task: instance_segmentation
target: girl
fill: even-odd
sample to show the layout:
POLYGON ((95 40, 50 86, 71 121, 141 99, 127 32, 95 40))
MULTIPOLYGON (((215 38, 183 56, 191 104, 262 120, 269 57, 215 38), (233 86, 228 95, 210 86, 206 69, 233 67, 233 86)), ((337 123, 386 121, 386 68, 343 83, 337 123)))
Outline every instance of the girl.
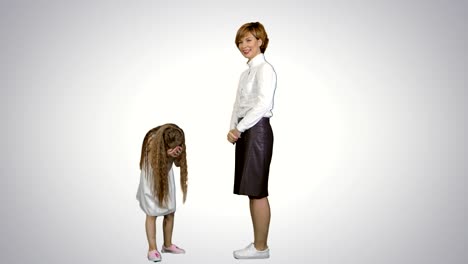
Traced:
POLYGON ((173 253, 178 254, 185 253, 185 251, 172 243, 172 236, 174 221, 174 215, 176 208, 176 195, 173 171, 172 166, 173 163, 180 168, 180 184, 183 194, 183 203, 186 199, 187 187, 187 168, 185 139, 183 130, 174 124, 166 124, 152 129, 148 131, 144 138, 141 152, 140 167, 141 172, 139 185, 136 197, 139 202, 141 208, 146 214, 146 221, 145 225, 147 238, 149 246, 147 258, 151 261, 157 262, 161 260, 161 253, 157 250, 156 239, 156 229, 155 225, 157 216, 164 216, 163 225, 163 231, 164 241, 161 252, 173 253))
POLYGON ((268 179, 273 147, 273 133, 269 121, 272 116, 273 102, 276 86, 276 74, 273 68, 264 58, 264 53, 268 45, 269 40, 266 31, 260 22, 246 23, 238 29, 235 40, 235 44, 244 57, 248 59, 247 63, 249 68, 241 74, 236 98, 233 109, 230 130, 227 135, 228 141, 236 144, 235 155, 235 170, 234 193, 240 195, 245 195, 249 197, 249 203, 254 233, 254 242, 245 248, 233 252, 235 259, 269 258, 269 250, 267 242, 270 220, 270 207, 268 199, 268 179))

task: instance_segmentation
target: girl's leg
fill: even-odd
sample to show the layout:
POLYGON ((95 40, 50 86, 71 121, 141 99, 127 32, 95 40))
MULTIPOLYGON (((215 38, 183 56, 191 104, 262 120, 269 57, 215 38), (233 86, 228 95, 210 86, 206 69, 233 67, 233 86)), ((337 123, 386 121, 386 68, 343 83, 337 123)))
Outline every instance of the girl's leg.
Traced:
POLYGON ((174 217, 175 213, 172 213, 164 216, 163 225, 164 245, 164 247, 170 247, 172 244, 172 237, 174 222, 174 217))
POLYGON ((250 209, 253 226, 254 232, 254 245, 256 249, 261 251, 268 248, 267 242, 271 215, 269 202, 267 197, 256 199, 249 196, 250 202, 250 209))
POLYGON ((148 251, 156 250, 157 249, 156 240, 156 216, 151 216, 147 215, 146 218, 145 226, 146 228, 146 233, 149 247, 148 251))

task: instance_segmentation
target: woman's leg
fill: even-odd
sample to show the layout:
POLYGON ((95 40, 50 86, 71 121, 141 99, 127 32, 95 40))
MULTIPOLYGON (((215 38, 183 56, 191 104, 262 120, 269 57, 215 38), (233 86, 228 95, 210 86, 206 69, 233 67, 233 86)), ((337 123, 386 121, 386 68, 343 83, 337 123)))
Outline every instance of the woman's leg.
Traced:
POLYGON ((250 201, 250 209, 253 226, 254 232, 254 245, 256 249, 261 251, 268 248, 267 242, 271 215, 269 202, 267 197, 257 199, 249 197, 250 201))
POLYGON ((156 240, 156 216, 151 216, 147 215, 145 224, 146 232, 149 248, 148 252, 149 251, 155 250, 157 249, 156 240))
POLYGON ((174 213, 172 213, 164 216, 163 225, 164 245, 164 247, 170 247, 172 244, 172 237, 174 222, 174 213))

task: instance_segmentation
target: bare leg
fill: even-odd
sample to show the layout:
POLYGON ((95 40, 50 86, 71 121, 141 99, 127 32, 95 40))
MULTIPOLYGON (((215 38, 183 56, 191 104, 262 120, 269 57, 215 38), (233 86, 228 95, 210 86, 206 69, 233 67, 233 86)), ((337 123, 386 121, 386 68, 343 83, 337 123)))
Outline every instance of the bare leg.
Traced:
POLYGON ((172 237, 174 222, 174 213, 172 213, 164 216, 163 225, 164 243, 164 247, 170 247, 172 244, 172 237))
POLYGON ((259 199, 250 199, 250 209, 253 226, 254 232, 254 245, 256 249, 261 251, 268 248, 267 242, 271 215, 269 202, 267 197, 259 199))
POLYGON ((147 215, 145 225, 147 238, 149 247, 148 251, 156 250, 157 249, 156 240, 156 216, 151 216, 147 215))

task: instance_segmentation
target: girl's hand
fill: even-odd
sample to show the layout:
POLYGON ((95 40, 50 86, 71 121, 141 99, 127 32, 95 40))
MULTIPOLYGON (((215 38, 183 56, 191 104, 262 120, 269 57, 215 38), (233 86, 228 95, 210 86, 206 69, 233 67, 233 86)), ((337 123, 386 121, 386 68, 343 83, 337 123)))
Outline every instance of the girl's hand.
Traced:
POLYGON ((231 143, 233 144, 240 138, 241 132, 240 132, 235 128, 231 130, 230 130, 227 135, 227 140, 231 143))
POLYGON ((168 149, 167 152, 168 155, 174 158, 176 158, 182 153, 182 149, 183 150, 181 146, 178 146, 172 149, 168 149))

